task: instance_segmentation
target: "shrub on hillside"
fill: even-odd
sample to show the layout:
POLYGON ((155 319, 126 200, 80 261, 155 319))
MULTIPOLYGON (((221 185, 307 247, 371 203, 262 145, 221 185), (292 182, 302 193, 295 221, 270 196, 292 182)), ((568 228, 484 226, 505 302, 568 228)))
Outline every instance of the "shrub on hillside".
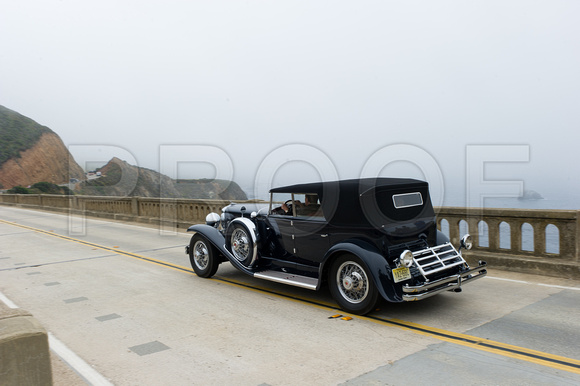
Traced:
POLYGON ((52 183, 46 182, 40 182, 33 184, 30 188, 26 188, 21 186, 16 186, 12 188, 7 191, 8 194, 45 194, 68 195, 72 195, 75 193, 66 186, 60 186, 52 183))
POLYGON ((15 186, 7 191, 8 194, 30 194, 31 192, 27 188, 20 186, 15 186))

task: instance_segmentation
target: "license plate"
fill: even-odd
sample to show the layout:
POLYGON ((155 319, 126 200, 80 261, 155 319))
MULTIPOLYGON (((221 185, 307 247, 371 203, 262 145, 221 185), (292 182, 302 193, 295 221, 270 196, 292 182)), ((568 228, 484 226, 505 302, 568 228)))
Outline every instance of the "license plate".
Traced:
POLYGON ((409 268, 405 267, 401 267, 392 270, 394 281, 396 283, 406 280, 411 279, 411 274, 409 268))

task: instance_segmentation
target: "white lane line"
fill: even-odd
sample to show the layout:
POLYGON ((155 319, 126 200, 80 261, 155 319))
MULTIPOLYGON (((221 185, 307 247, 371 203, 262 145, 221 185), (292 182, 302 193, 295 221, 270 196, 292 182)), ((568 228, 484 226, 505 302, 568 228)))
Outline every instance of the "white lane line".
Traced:
POLYGON ((512 279, 498 278, 499 277, 486 276, 486 278, 491 279, 510 282, 516 283, 527 284, 533 284, 526 281, 516 280, 512 279))
POLYGON ((536 285, 548 287, 561 289, 572 290, 580 291, 580 288, 576 287, 570 287, 555 285, 542 284, 538 284, 536 285))
POLYGON ((20 308, 16 305, 1 292, 0 293, 0 301, 1 301, 7 306, 12 309, 15 309, 20 308))
MULTIPOLYGON (((110 382, 99 373, 71 350, 51 333, 47 331, 50 349, 57 355, 81 377, 90 385, 105 386, 114 385, 110 382)), ((20 308, 3 294, 4 293, 0 292, 0 300, 10 308, 15 309, 20 308)))
POLYGON ((545 287, 561 289, 570 290, 580 291, 580 287, 572 287, 556 285, 547 284, 539 283, 530 283, 532 282, 518 280, 502 278, 489 276, 484 277, 486 278, 496 280, 504 281, 523 284, 536 285, 545 287))
POLYGON ((65 345, 50 332, 48 334, 50 349, 56 354, 76 372, 90 385, 100 385, 107 386, 114 385, 110 382, 65 345))

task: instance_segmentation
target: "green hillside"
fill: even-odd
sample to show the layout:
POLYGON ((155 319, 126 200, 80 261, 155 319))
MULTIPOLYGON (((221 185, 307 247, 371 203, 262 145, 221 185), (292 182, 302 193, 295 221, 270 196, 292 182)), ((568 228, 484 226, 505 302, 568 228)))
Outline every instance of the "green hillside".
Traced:
POLYGON ((19 157, 21 152, 31 148, 40 138, 43 133, 52 132, 49 128, 41 125, 31 119, 0 105, 0 165, 12 158, 19 157))

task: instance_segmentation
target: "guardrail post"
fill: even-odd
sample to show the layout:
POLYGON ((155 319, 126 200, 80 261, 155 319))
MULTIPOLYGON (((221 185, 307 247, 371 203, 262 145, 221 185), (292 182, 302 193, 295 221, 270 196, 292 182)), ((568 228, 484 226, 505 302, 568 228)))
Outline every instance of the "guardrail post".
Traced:
POLYGON ((468 217, 467 221, 468 225, 468 232, 471 236, 473 242, 475 246, 479 246, 480 243, 479 230, 478 228, 479 218, 473 217, 468 217))
POLYGON ((546 252, 546 242, 545 231, 547 224, 545 221, 539 221, 539 222, 532 224, 533 228, 533 239, 534 255, 539 256, 543 256, 546 252))
POLYGON ((489 250, 493 252, 498 252, 500 249, 500 234, 499 230, 501 221, 500 219, 491 218, 487 221, 489 232, 489 250))
POLYGON ((511 249, 518 253, 522 252, 522 227, 524 222, 518 219, 506 222, 510 225, 510 237, 511 249))
POLYGON ((140 197, 131 197, 131 212, 133 216, 137 216, 138 217, 140 216, 139 209, 139 205, 140 197))
POLYGON ((52 385, 52 375, 49 346, 47 333, 40 323, 29 313, 20 309, 10 309, 1 304, 0 309, 0 385, 52 385))

